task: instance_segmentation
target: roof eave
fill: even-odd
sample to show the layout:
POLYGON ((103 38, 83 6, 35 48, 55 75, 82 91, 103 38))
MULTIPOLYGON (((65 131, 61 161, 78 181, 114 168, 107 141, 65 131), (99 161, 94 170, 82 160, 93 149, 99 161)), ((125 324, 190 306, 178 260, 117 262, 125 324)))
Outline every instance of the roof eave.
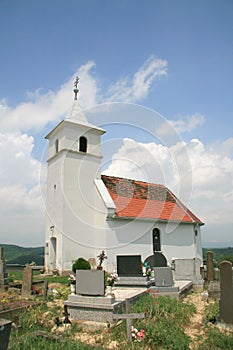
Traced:
MULTIPOLYGON (((124 216, 124 217, 116 215, 113 215, 111 218, 111 219, 116 220, 129 220, 134 221, 132 220, 141 221, 157 222, 166 223, 175 223, 190 224, 194 225, 195 224, 201 226, 205 225, 204 224, 203 222, 198 222, 194 221, 190 222, 177 220, 166 220, 154 218, 150 218, 136 217, 128 217, 124 216)), ((110 217, 107 218, 110 219, 110 217)))

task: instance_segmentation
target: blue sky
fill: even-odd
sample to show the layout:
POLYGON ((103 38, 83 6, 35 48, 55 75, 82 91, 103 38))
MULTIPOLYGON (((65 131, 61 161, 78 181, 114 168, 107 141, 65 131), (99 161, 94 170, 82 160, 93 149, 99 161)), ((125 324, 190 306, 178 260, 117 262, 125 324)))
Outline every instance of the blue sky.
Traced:
MULTIPOLYGON (((188 148, 193 177, 193 193, 190 206, 206 223, 203 233, 203 242, 233 244, 232 226, 233 180, 233 97, 233 4, 231 0, 178 0, 174 1, 160 0, 133 1, 73 0, 18 0, 0 0, 0 40, 2 48, 0 58, 0 130, 1 200, 2 242, 26 245, 40 245, 44 243, 44 219, 39 197, 38 174, 40 170, 40 161, 46 145, 44 135, 63 118, 71 106, 73 98, 72 89, 73 78, 78 73, 80 77, 80 103, 83 108, 106 102, 126 102, 138 104, 156 111, 171 123, 188 148)), ((122 138, 119 149, 113 147, 112 154, 108 154, 108 161, 115 157, 125 157, 128 151, 135 152, 135 162, 137 158, 137 144, 127 141, 127 137, 143 143, 145 147, 154 149, 151 139, 144 137, 139 141, 134 127, 127 136, 127 131, 119 125, 118 131, 122 138)), ((122 165, 116 161, 108 171, 119 171, 122 165)), ((116 131, 110 130, 108 134, 111 139, 116 131)), ((129 176, 129 169, 125 169, 124 176, 129 176)), ((168 181, 175 193, 176 186, 168 181)), ((170 136, 167 132, 167 140, 171 140, 170 136)))

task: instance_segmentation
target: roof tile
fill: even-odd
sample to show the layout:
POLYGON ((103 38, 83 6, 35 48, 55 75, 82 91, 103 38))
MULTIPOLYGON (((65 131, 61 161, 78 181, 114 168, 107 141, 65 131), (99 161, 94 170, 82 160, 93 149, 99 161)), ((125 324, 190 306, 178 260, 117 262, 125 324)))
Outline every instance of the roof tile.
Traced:
POLYGON ((158 219, 168 221, 176 221, 190 223, 194 222, 202 224, 201 220, 198 218, 185 206, 181 202, 169 189, 162 185, 154 184, 128 179, 103 175, 101 177, 116 207, 115 212, 118 217, 125 218, 139 218, 158 219))

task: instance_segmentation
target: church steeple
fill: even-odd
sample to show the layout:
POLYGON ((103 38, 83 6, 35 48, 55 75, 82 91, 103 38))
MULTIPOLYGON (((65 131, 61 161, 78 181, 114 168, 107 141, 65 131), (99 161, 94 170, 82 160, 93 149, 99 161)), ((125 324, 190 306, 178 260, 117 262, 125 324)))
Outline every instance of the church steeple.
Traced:
POLYGON ((88 122, 88 120, 79 103, 78 104, 77 96, 79 92, 79 90, 77 87, 80 80, 78 76, 76 76, 76 79, 74 83, 74 91, 73 89, 74 95, 74 99, 73 104, 70 111, 68 113, 64 119, 65 121, 69 121, 75 123, 85 126, 86 126, 89 128, 95 128, 99 129, 99 128, 92 124, 88 122))

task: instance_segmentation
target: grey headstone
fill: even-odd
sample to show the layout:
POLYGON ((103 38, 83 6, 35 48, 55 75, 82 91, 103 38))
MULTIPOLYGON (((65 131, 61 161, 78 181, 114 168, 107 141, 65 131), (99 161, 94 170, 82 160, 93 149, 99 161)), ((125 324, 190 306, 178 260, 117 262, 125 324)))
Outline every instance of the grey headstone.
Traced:
POLYGON ((232 265, 229 261, 224 261, 220 263, 220 315, 220 319, 225 323, 233 324, 233 293, 232 272, 232 265))
POLYGON ((26 266, 23 272, 22 290, 22 296, 24 296, 26 297, 31 295, 32 289, 32 267, 30 266, 26 266))
POLYGON ((208 288, 208 291, 209 297, 217 301, 219 301, 220 297, 220 281, 210 281, 208 288))
POLYGON ((167 260, 165 256, 160 252, 155 252, 154 254, 146 258, 145 261, 151 268, 156 267, 167 267, 167 260))
POLYGON ((173 276, 171 267, 154 267, 154 272, 155 286, 160 287, 170 287, 174 285, 173 276))
POLYGON ((213 281, 214 279, 214 273, 213 256, 213 252, 209 251, 207 253, 207 281, 210 282, 208 281, 213 281))
POLYGON ((93 296, 104 295, 105 293, 105 274, 104 270, 100 270, 96 269, 98 270, 76 270, 76 292, 77 294, 93 296))
POLYGON ((117 273, 119 276, 130 277, 142 276, 141 255, 120 255, 118 256, 117 257, 117 273))
POLYGON ((9 284, 8 281, 8 273, 6 271, 6 266, 4 256, 4 251, 3 247, 0 247, 0 288, 3 288, 9 284))

